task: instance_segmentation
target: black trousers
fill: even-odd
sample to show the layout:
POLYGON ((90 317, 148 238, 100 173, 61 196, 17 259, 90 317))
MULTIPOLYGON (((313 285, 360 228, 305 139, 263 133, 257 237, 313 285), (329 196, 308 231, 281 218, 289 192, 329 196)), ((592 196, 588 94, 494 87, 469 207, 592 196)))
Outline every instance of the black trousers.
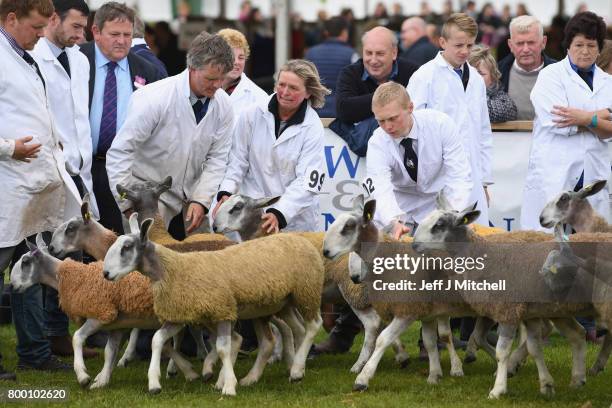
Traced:
POLYGON ((114 231, 119 235, 124 234, 122 215, 118 207, 110 188, 106 168, 106 160, 94 157, 92 164, 92 171, 93 187, 100 214, 100 223, 105 227, 114 231))

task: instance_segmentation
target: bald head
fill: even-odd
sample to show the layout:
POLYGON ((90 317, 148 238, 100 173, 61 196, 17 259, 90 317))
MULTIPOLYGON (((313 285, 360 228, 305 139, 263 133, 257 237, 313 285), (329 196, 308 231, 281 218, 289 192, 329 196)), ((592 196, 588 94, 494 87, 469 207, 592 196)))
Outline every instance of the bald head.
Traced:
POLYGON ((373 79, 379 83, 387 81, 392 71, 394 61, 397 57, 397 47, 398 41, 394 33, 390 30, 384 27, 378 26, 365 33, 362 38, 363 50, 363 60, 364 68, 373 79))
POLYGON ((405 20, 402 25, 401 32, 401 37, 402 45, 405 49, 408 48, 421 38, 427 36, 427 25, 425 21, 420 17, 412 17, 405 20))

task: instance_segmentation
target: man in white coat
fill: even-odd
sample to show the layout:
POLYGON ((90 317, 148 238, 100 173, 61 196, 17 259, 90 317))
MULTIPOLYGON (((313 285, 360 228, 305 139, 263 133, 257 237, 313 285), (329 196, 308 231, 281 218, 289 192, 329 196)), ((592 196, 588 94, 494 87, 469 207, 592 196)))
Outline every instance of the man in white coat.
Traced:
POLYGON ((160 210, 169 232, 179 240, 200 226, 210 208, 214 196, 224 175, 228 155, 231 145, 231 132, 233 128, 233 111, 227 95, 221 88, 224 77, 232 68, 234 59, 230 46, 218 35, 212 36, 203 32, 192 43, 187 56, 187 69, 181 73, 145 87, 135 92, 130 101, 126 121, 119 131, 106 155, 106 167, 111 188, 121 211, 125 214, 131 211, 132 203, 120 197, 116 189, 117 184, 128 186, 134 182, 146 180, 161 181, 167 176, 173 176, 172 188, 163 195, 160 201, 160 210), (183 207, 187 208, 185 220, 190 223, 185 231, 183 216, 183 207))
POLYGON ((416 110, 426 108, 438 110, 449 115, 459 130, 464 149, 471 166, 471 175, 474 185, 469 201, 478 203, 476 208, 482 212, 477 222, 488 227, 488 195, 485 190, 487 185, 492 184, 492 169, 491 165, 492 149, 492 135, 488 113, 485 84, 478 71, 467 63, 471 48, 474 44, 478 29, 476 22, 470 17, 459 12, 450 16, 443 26, 440 42, 443 51, 413 74, 409 81, 407 88, 416 110))
MULTIPOLYGON (((36 44, 32 53, 46 81, 49 105, 63 150, 66 169, 71 176, 81 196, 88 192, 90 199, 90 207, 95 218, 99 218, 97 205, 93 192, 91 169, 92 147, 89 122, 88 99, 89 64, 86 57, 80 52, 76 42, 83 34, 90 10, 84 0, 53 0, 55 11, 49 19, 49 23, 45 30, 45 37, 36 44)), ((45 287, 45 309, 48 316, 48 322, 46 330, 54 354, 62 356, 73 356, 72 343, 68 330, 68 317, 59 308, 56 289, 45 287)), ((84 349, 85 358, 97 355, 93 350, 84 349)), ((82 260, 82 254, 75 254, 74 259, 82 260)))
MULTIPOLYGON (((76 186, 66 171, 60 143, 46 95, 46 84, 38 66, 27 50, 32 50, 41 36, 53 11, 51 0, 42 0, 26 2, 18 0, 3 0, 0 6, 0 97, 0 137, 2 148, 0 152, 0 179, 3 195, 0 201, 0 272, 28 250, 23 240, 40 232, 51 231, 68 218, 79 213, 80 199, 76 186), (35 149, 36 144, 39 148, 38 153, 28 155, 22 151, 35 149), (32 144, 23 144, 31 137, 32 144), (26 163, 15 159, 30 161, 26 163)), ((44 317, 42 311, 42 297, 40 285, 35 285, 23 294, 11 293, 11 304, 17 336, 18 369, 63 370, 71 368, 52 356, 48 341, 43 335, 44 317)))
POLYGON ((452 206, 458 210, 462 210, 470 204, 468 200, 473 186, 470 174, 470 166, 461 142, 458 129, 446 114, 430 109, 414 111, 414 107, 404 87, 394 82, 389 82, 379 86, 373 95, 372 110, 380 127, 374 133, 368 144, 367 176, 364 185, 373 198, 377 199, 377 209, 375 219, 381 226, 393 225, 392 234, 397 240, 402 234, 412 232, 409 226, 420 223, 436 206, 436 197, 442 190, 452 206))

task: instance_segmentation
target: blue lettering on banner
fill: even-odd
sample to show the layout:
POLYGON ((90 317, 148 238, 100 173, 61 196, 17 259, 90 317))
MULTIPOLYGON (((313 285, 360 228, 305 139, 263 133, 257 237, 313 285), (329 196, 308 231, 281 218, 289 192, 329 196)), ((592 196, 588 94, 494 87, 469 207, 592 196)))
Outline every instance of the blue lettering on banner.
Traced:
POLYGON ((332 150, 337 146, 324 146, 327 167, 328 171, 327 173, 331 179, 333 178, 339 166, 341 161, 344 161, 348 172, 351 178, 355 178, 355 176, 359 163, 359 156, 353 164, 352 159, 347 146, 343 146, 337 160, 334 165, 332 150))
POLYGON ((324 217, 324 230, 327 231, 329 227, 335 220, 334 216, 330 213, 324 213, 320 214, 324 217))
POLYGON ((514 218, 503 218, 503 220, 505 220, 507 224, 507 231, 511 231, 511 222, 516 219, 514 218))

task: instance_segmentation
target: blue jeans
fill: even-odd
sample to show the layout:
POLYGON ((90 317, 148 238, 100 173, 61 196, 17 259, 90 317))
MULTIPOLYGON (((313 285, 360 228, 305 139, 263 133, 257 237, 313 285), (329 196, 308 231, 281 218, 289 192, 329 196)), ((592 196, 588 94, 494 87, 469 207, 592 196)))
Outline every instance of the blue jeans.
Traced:
POLYGON ((43 286, 44 300, 44 308, 46 320, 45 329, 45 333, 47 337, 64 336, 69 335, 68 325, 69 327, 69 320, 66 314, 59 308, 58 292, 51 287, 43 286))

